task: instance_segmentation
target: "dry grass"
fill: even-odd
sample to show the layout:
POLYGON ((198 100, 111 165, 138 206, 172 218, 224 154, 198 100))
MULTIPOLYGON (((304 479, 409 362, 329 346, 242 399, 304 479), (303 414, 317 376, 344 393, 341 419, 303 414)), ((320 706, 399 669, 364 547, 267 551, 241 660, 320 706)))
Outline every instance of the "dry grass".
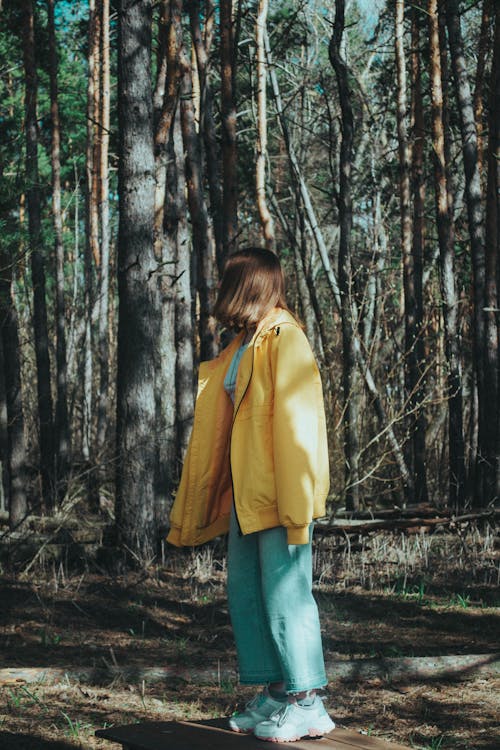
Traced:
MULTIPOLYGON (((1 580, 0 655, 5 666, 135 664, 145 666, 168 664, 203 666, 209 663, 234 663, 235 657, 225 598, 225 548, 219 543, 194 551, 172 552, 165 564, 144 572, 112 577, 91 564, 76 574, 62 559, 32 566, 23 580, 6 574, 1 580)), ((317 539, 315 548, 314 567, 315 590, 321 612, 326 659, 379 656, 401 656, 492 652, 497 648, 500 623, 498 536, 493 528, 468 525, 456 534, 444 533, 406 535, 379 533, 366 537, 317 539)), ((207 718, 229 714, 251 696, 251 689, 241 689, 232 682, 197 685, 179 680, 154 684, 114 682, 103 686, 82 684, 68 679, 60 685, 14 683, 0 687, 0 747, 4 750, 68 750, 75 747, 100 748, 108 745, 93 736, 96 728, 148 719, 207 718)), ((459 681, 415 681, 393 684, 383 680, 330 684, 327 704, 339 724, 379 735, 425 750, 499 750, 497 682, 473 678, 459 681)))

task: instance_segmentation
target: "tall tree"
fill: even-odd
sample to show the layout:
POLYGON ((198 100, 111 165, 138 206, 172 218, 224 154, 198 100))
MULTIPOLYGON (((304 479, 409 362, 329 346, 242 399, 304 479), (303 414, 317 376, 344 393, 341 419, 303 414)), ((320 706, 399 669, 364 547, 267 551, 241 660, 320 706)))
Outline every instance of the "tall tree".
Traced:
POLYGON ((157 411, 157 427, 159 434, 157 457, 155 512, 158 525, 166 523, 173 489, 177 474, 176 415, 177 411, 176 390, 176 367, 177 353, 175 345, 176 305, 175 269, 177 249, 175 231, 170 232, 169 217, 172 202, 169 192, 169 170, 172 166, 173 158, 169 148, 173 120, 178 103, 180 72, 178 62, 179 41, 182 33, 181 24, 182 4, 175 1, 163 2, 160 7, 160 46, 163 54, 159 60, 155 92, 156 126, 154 135, 155 155, 155 212, 154 245, 155 257, 161 271, 156 275, 162 311, 161 317, 155 380, 157 411))
POLYGON ((191 243, 187 218, 187 209, 185 195, 184 152, 179 112, 177 112, 171 135, 171 167, 169 184, 170 188, 170 211, 168 217, 168 230, 175 235, 176 251, 175 277, 171 282, 176 291, 175 330, 176 367, 175 373, 176 409, 177 463, 179 467, 183 461, 191 431, 194 403, 194 352, 193 348, 194 338, 191 297, 191 243))
POLYGON ((84 269, 84 308, 85 309, 83 359, 82 450, 83 457, 87 462, 91 457, 92 444, 93 384, 93 359, 92 310, 94 303, 94 291, 93 264, 99 265, 98 210, 98 202, 97 193, 98 189, 96 155, 96 125, 98 121, 98 109, 97 104, 99 95, 96 91, 96 84, 98 80, 99 36, 99 20, 96 0, 89 0, 88 43, 87 106, 86 135, 85 228, 84 269))
POLYGON ((476 460, 476 484, 473 500, 474 504, 481 505, 491 497, 490 474, 487 467, 491 465, 490 447, 487 440, 487 423, 492 417, 489 411, 485 384, 486 370, 489 364, 485 349, 485 262, 484 229, 481 186, 478 161, 477 137, 472 97, 466 64, 458 4, 458 0, 447 0, 444 4, 454 85, 461 132, 463 161, 465 177, 465 192, 470 240, 473 275, 474 337, 473 335, 474 361, 478 400, 478 452, 476 460))
POLYGON ((57 45, 54 14, 55 0, 47 0, 48 20, 51 111, 52 208, 55 244, 56 271, 56 371, 57 391, 54 434, 55 440, 56 472, 56 492, 58 499, 62 500, 66 492, 70 462, 70 432, 67 403, 67 372, 66 349, 65 293, 63 229, 61 202, 61 164, 60 151, 61 135, 58 94, 58 66, 57 45))
POLYGON ((482 172, 483 158, 483 130, 484 90, 483 86, 485 73, 487 67, 486 63, 489 45, 489 34, 491 22, 492 4, 491 0, 483 0, 481 25, 478 44, 476 74, 475 78, 473 98, 478 147, 478 162, 480 174, 482 172))
MULTIPOLYGON (((417 334, 417 302, 416 298, 414 258, 412 247, 411 187, 410 178, 410 149, 407 125, 407 101, 406 92, 407 82, 404 41, 404 0, 396 0, 395 11, 395 47, 397 90, 397 120, 399 163, 399 187, 401 226, 401 240, 403 273, 405 336, 405 403, 414 408, 406 418, 407 426, 406 461, 411 473, 415 472, 415 464, 414 443, 416 424, 414 412, 419 378, 416 348, 417 334)), ((409 493, 409 488, 406 488, 406 501, 415 502, 415 497, 409 493)))
MULTIPOLYGON (((342 305, 340 291, 335 272, 332 266, 325 240, 312 203, 310 194, 295 153, 289 134, 277 77, 273 72, 272 59, 269 41, 266 35, 266 52, 277 115, 283 135, 290 164, 290 170, 303 206, 309 230, 313 238, 320 257, 329 293, 337 310, 341 312, 342 305)), ((406 464, 402 449, 386 410, 381 395, 369 366, 364 355, 357 330, 353 328, 353 344, 359 369, 363 376, 367 388, 372 398, 375 411, 380 424, 380 429, 387 434, 389 444, 402 479, 403 486, 411 488, 413 479, 406 464)), ((357 318, 356 308, 351 298, 354 317, 357 318)))
POLYGON ((266 199, 266 186, 265 173, 267 157, 267 97, 266 84, 267 80, 266 67, 265 46, 264 42, 266 31, 266 22, 268 10, 268 0, 259 0, 256 21, 256 60, 257 100, 256 187, 257 205, 264 238, 266 246, 270 251, 274 249, 275 241, 273 220, 266 199))
POLYGON ((203 168, 201 142, 200 136, 196 129, 194 108, 191 65, 182 40, 179 46, 179 63, 181 71, 180 92, 180 106, 182 133, 186 158, 185 169, 188 205, 192 225, 193 245, 197 265, 196 286, 198 291, 200 314, 199 320, 200 358, 206 360, 214 358, 218 350, 218 339, 215 321, 211 315, 215 300, 215 285, 216 281, 215 268, 215 245, 212 225, 209 218, 203 187, 203 168))
POLYGON ((156 348, 159 340, 161 311, 156 274, 157 270, 153 244, 154 210, 154 166, 151 55, 152 0, 119 0, 119 88, 119 202, 118 281, 119 304, 117 382, 117 446, 118 464, 116 488, 116 516, 119 538, 126 547, 143 562, 153 558, 157 548, 157 530, 154 511, 157 450, 157 428, 155 394, 156 348))
POLYGON ((354 316, 351 247, 352 214, 351 177, 353 154, 354 122, 347 66, 341 54, 341 45, 345 22, 345 7, 344 0, 337 0, 334 27, 329 46, 329 58, 336 75, 341 111, 342 138, 340 148, 338 206, 340 232, 339 253, 339 285, 341 301, 343 355, 343 385, 345 409, 344 423, 345 447, 346 506, 350 510, 357 510, 359 506, 360 489, 359 484, 359 439, 358 434, 359 412, 359 403, 357 367, 353 328, 354 316))
POLYGON ((7 441, 2 459, 2 471, 8 481, 3 483, 7 490, 7 500, 9 511, 9 526, 15 529, 27 515, 26 475, 26 451, 24 433, 24 423, 20 360, 19 328, 17 312, 12 293, 13 271, 13 260, 2 253, 0 257, 0 364, 2 370, 1 378, 5 388, 5 403, 7 415, 7 441))
POLYGON ((99 389, 97 429, 97 448, 100 453, 106 444, 109 403, 109 303, 110 230, 109 191, 109 166, 108 162, 110 127, 110 14, 109 0, 100 0, 101 17, 100 26, 101 36, 100 40, 101 74, 100 113, 100 163, 99 208, 101 231, 99 277, 99 340, 98 347, 99 373, 100 377, 99 389))
MULTIPOLYGON (((237 145, 236 76, 238 32, 233 16, 233 0, 220 0, 220 44, 221 66, 221 106, 222 128, 223 200, 224 213, 223 232, 223 243, 225 256, 234 249, 238 232, 238 218, 237 214, 238 196, 237 167, 237 145)), ((239 11, 240 0, 237 0, 238 7, 237 14, 239 18, 239 11)))
POLYGON ((465 499, 465 481, 461 357, 459 331, 459 314, 458 297, 456 288, 453 223, 448 197, 443 104, 443 91, 439 33, 438 0, 429 0, 427 11, 429 34, 430 93, 431 99, 434 170, 434 185, 437 229, 440 254, 440 273, 447 373, 448 423, 449 467, 449 496, 448 501, 451 507, 458 509, 463 508, 465 499))
POLYGON ((488 362, 485 379, 486 395, 492 418, 487 421, 487 439, 489 462, 489 484, 491 488, 490 499, 500 497, 500 314, 500 186, 500 7, 497 2, 495 10, 494 21, 495 26, 491 72, 488 113, 487 184, 486 217, 486 298, 485 349, 488 362))
POLYGON ((425 395, 425 362, 423 320, 423 274, 425 229, 424 224, 425 204, 424 155, 425 131, 422 80, 420 19, 421 10, 413 5, 412 10, 412 33, 411 56, 412 84, 412 113, 413 135, 411 169, 411 190, 413 201, 412 243, 414 304, 414 325, 413 358, 411 362, 414 368, 412 375, 416 382, 407 385, 411 389, 409 395, 409 404, 411 408, 413 462, 415 474, 415 501, 426 503, 428 499, 426 463, 426 421, 423 406, 425 395))
POLYGON ((22 0, 22 32, 25 78, 25 117, 27 200, 29 227, 31 270, 34 300, 33 309, 34 339, 37 373, 37 396, 39 423, 40 464, 42 485, 42 496, 47 507, 52 507, 54 503, 54 459, 53 414, 50 374, 49 347, 47 323, 45 265, 42 251, 41 196, 38 165, 37 80, 35 41, 35 23, 33 0, 22 0))
POLYGON ((206 177, 208 184, 210 200, 210 209, 215 239, 217 266, 220 277, 222 273, 224 264, 224 215, 220 155, 216 123, 214 115, 214 97, 209 78, 210 66, 210 49, 212 44, 215 13, 215 8, 213 0, 209 0, 205 3, 204 34, 202 32, 200 19, 203 18, 199 0, 194 0, 188 4, 190 19, 191 31, 196 58, 196 65, 199 81, 201 112, 199 130, 204 142, 206 165, 206 177))

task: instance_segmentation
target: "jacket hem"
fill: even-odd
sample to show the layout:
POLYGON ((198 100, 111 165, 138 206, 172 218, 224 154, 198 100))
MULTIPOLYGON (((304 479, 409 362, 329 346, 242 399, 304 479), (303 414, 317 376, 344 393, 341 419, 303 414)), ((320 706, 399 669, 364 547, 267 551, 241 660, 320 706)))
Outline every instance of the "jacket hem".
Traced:
POLYGON ((178 547, 182 546, 181 539, 181 533, 180 529, 172 526, 166 538, 166 541, 173 545, 178 547))
POLYGON ((287 543, 290 545, 297 545, 308 544, 310 540, 309 524, 301 527, 286 527, 287 535, 287 543))
MULTIPOLYGON (((281 526, 283 526, 280 520, 278 512, 276 508, 269 508, 256 511, 256 522, 250 528, 242 526, 242 530, 245 535, 281 526)), ((309 533, 310 522, 303 525, 291 526, 286 526, 288 544, 308 544, 310 540, 309 533)))
POLYGON ((199 546, 221 535, 227 534, 229 530, 229 515, 221 517, 208 526, 196 529, 196 533, 192 534, 192 530, 187 529, 183 535, 182 529, 175 527, 171 528, 166 539, 171 544, 178 547, 189 546, 199 546))

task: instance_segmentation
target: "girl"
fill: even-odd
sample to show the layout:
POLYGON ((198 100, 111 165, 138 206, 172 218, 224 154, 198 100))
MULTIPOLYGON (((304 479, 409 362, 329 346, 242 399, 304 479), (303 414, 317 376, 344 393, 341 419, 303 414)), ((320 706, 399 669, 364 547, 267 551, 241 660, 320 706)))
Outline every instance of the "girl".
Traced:
POLYGON ((243 710, 228 720, 232 731, 254 733, 260 740, 291 741, 328 732, 335 727, 315 690, 326 685, 318 612, 312 593, 312 563, 311 540, 314 519, 325 515, 325 502, 329 487, 328 451, 321 381, 314 356, 302 329, 286 305, 283 274, 278 257, 268 250, 252 248, 233 253, 227 261, 214 311, 218 321, 239 333, 214 361, 201 363, 193 429, 171 518, 169 541, 176 545, 197 545, 229 531, 228 556, 228 602, 238 655, 240 683, 265 686, 243 710))

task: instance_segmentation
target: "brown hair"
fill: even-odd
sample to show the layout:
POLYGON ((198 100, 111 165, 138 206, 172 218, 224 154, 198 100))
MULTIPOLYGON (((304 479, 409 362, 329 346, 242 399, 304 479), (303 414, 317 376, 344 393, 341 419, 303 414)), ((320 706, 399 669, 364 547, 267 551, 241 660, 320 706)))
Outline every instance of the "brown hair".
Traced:
POLYGON ((214 316, 223 324, 237 330, 256 326, 273 307, 280 307, 288 310, 285 295, 285 284, 283 272, 279 259, 273 252, 262 248, 249 247, 235 252, 229 256, 226 262, 214 309, 214 316))

